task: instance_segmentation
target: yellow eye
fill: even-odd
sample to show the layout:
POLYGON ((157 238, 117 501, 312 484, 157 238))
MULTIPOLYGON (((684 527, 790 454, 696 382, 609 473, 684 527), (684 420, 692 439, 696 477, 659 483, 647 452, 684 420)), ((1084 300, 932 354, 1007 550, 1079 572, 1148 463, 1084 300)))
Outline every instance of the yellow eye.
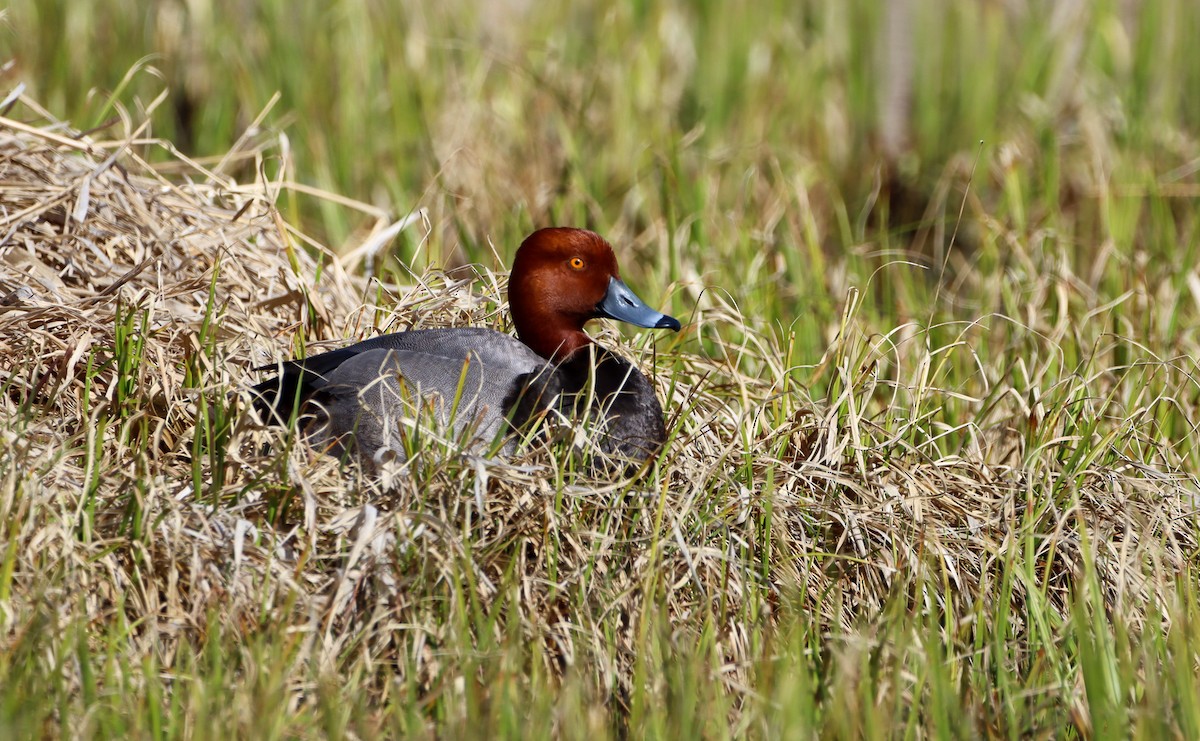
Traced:
POLYGON ((584 260, 580 257, 573 257, 568 262, 569 266, 574 270, 583 270, 586 264, 584 260))

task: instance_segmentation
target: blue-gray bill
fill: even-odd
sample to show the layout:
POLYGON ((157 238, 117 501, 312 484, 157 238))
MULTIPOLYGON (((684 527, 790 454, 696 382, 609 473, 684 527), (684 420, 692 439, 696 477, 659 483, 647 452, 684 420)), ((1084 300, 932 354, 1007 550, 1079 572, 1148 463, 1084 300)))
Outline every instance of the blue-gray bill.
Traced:
POLYGON ((611 276, 607 292, 596 308, 596 316, 623 321, 643 328, 670 329, 677 332, 682 328, 680 322, 675 318, 655 310, 646 304, 625 284, 611 276))

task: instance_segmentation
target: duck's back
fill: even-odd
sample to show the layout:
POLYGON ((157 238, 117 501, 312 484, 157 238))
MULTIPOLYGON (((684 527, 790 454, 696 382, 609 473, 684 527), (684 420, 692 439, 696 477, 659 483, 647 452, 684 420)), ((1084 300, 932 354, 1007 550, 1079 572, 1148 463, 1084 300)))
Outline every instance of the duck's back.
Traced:
POLYGON ((311 443, 339 453, 352 437, 358 453, 374 460, 382 450, 403 453, 403 442, 417 424, 425 431, 441 432, 467 443, 488 443, 507 427, 505 416, 525 378, 546 373, 546 362, 513 337, 492 330, 477 328, 420 330, 384 335, 337 350, 282 364, 281 374, 254 387, 264 409, 285 420, 298 410, 313 415, 305 424, 311 443))

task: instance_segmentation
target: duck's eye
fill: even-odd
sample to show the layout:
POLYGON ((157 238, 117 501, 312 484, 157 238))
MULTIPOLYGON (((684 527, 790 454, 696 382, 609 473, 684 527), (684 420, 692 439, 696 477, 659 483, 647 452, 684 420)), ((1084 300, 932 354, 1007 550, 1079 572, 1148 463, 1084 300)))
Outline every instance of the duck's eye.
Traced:
POLYGON ((586 265, 585 261, 580 257, 573 257, 567 262, 571 269, 578 271, 584 269, 586 265))

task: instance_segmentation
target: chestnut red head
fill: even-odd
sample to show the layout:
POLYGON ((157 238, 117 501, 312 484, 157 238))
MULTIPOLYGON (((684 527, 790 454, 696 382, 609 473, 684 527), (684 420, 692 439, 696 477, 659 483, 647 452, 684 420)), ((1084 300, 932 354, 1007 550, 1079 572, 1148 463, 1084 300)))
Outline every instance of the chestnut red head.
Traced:
POLYGON ((620 280, 615 254, 606 240, 591 231, 559 227, 541 229, 528 236, 518 250, 513 264, 508 293, 511 313, 520 339, 538 354, 549 359, 563 360, 592 341, 582 328, 591 319, 606 317, 628 322, 645 328, 666 328, 679 331, 680 322, 649 307, 620 280))

